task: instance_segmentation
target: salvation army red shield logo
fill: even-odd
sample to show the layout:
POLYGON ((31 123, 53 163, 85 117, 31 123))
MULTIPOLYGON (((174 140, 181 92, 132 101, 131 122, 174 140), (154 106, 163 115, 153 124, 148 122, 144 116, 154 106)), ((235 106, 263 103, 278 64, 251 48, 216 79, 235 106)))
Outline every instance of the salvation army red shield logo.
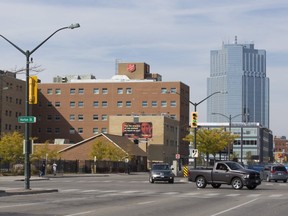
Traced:
POLYGON ((127 70, 132 73, 133 72, 136 70, 136 65, 134 64, 128 64, 127 66, 127 70))

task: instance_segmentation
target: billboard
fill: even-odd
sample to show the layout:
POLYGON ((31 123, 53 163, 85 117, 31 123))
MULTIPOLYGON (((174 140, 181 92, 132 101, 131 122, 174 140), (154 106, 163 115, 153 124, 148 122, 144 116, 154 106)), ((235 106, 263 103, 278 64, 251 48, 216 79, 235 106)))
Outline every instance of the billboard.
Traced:
POLYGON ((152 125, 153 127, 152 122, 126 122, 122 123, 122 136, 126 136, 128 138, 132 138, 136 139, 141 138, 152 138, 152 125))

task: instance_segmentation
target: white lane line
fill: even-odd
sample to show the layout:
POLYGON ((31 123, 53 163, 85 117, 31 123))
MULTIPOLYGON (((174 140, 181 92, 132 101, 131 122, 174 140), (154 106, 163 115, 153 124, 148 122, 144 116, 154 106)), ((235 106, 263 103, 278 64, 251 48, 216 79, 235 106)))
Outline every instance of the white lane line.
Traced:
POLYGON ((234 197, 242 195, 240 194, 228 194, 225 196, 230 197, 234 197))
POLYGON ((251 203, 256 201, 257 200, 259 199, 254 199, 252 200, 251 200, 247 202, 241 204, 225 210, 212 215, 210 216, 214 216, 221 215, 222 214, 238 208, 251 203))
POLYGON ((249 194, 251 195, 247 195, 247 197, 258 197, 262 195, 260 194, 249 194))
POLYGON ((268 196, 272 198, 282 197, 284 195, 282 194, 275 194, 273 195, 268 196))
POLYGON ((65 193, 72 192, 79 191, 79 189, 63 189, 65 190, 60 190, 60 192, 65 193))
POLYGON ((157 201, 148 201, 144 202, 136 203, 139 205, 144 205, 154 203, 157 201))
POLYGON ((81 212, 73 214, 65 215, 66 216, 73 216, 84 215, 92 213, 92 211, 87 211, 85 212, 81 212))

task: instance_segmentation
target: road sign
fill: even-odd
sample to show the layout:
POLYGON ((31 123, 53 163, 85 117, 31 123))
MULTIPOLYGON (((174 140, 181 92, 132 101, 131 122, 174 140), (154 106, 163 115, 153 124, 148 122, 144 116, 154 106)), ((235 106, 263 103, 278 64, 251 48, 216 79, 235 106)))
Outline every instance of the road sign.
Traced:
POLYGON ((36 121, 36 117, 32 116, 19 116, 18 119, 18 123, 35 123, 36 121))
POLYGON ((198 149, 192 149, 192 157, 197 158, 198 158, 198 149))
POLYGON ((180 154, 176 154, 175 157, 176 159, 180 159, 180 154))

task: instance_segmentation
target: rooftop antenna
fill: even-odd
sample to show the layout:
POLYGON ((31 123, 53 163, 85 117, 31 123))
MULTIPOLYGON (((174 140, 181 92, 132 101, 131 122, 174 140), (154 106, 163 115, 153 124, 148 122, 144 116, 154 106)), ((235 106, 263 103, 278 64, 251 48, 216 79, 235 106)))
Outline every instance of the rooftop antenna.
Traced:
POLYGON ((237 44, 237 36, 235 36, 235 44, 237 44))

